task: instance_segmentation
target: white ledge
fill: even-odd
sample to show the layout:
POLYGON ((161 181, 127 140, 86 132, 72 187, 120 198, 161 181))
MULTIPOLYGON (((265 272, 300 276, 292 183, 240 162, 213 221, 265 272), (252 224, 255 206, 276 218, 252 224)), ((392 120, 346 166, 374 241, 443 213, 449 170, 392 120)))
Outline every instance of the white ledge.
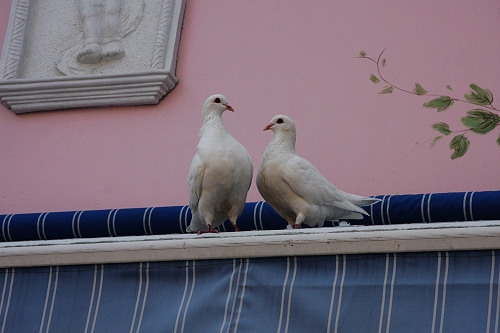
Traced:
POLYGON ((295 230, 232 232, 228 233, 197 235, 166 235, 41 241, 8 242, 0 244, 0 267, 20 267, 112 263, 165 261, 237 258, 347 254, 474 250, 485 250, 500 249, 500 221, 483 221, 479 222, 466 222, 349 227, 322 228, 295 230))

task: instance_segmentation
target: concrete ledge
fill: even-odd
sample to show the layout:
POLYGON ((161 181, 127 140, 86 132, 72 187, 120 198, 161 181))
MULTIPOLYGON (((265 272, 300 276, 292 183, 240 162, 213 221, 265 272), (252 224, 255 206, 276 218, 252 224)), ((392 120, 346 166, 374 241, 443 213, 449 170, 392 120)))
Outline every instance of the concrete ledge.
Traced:
POLYGON ((262 257, 377 253, 443 251, 500 249, 500 221, 482 221, 480 222, 466 222, 398 225, 326 228, 272 231, 249 231, 245 232, 198 235, 172 235, 79 239, 43 241, 8 242, 0 244, 0 267, 17 267, 139 262, 262 257))

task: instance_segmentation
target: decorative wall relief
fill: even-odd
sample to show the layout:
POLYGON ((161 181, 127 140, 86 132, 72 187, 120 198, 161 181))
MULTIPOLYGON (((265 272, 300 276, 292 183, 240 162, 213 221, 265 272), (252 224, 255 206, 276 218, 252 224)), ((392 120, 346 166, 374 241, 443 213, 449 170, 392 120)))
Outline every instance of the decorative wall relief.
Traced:
POLYGON ((47 1, 13 0, 7 32, 0 62, 0 94, 1 102, 16 113, 86 107, 98 107, 126 105, 157 104, 164 95, 174 88, 178 81, 175 75, 178 48, 185 5, 185 0, 55 0, 47 1))
MULTIPOLYGON (((395 90, 405 93, 420 96, 429 96, 434 98, 424 103, 423 107, 432 109, 436 109, 437 112, 442 112, 453 106, 455 102, 469 104, 475 107, 467 112, 467 115, 461 118, 461 122, 467 128, 452 131, 447 123, 441 122, 433 124, 432 128, 441 134, 432 139, 431 147, 434 147, 441 139, 453 133, 456 134, 451 140, 449 144, 450 149, 452 150, 451 159, 455 159, 463 156, 468 150, 470 146, 470 142, 466 135, 470 132, 484 135, 489 133, 497 127, 500 123, 499 110, 493 106, 493 95, 490 90, 480 87, 475 83, 470 84, 471 92, 464 95, 464 99, 446 95, 430 94, 417 82, 412 90, 405 89, 397 86, 386 79, 383 75, 381 69, 386 66, 386 59, 382 58, 385 48, 376 59, 367 56, 365 51, 361 51, 357 58, 365 59, 371 61, 376 64, 377 75, 371 74, 370 79, 373 83, 378 84, 383 81, 386 85, 378 94, 391 94, 395 90)), ((495 142, 500 146, 500 135, 495 142)), ((446 88, 452 92, 451 86, 447 84, 446 88)))

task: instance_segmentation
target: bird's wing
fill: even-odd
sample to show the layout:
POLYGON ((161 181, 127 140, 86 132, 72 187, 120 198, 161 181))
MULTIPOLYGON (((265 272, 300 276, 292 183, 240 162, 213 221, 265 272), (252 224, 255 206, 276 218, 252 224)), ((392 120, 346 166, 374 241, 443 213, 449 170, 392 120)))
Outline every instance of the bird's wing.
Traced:
POLYGON ((201 196, 202 186, 201 186, 206 168, 199 156, 197 152, 192 161, 188 177, 189 199, 189 205, 193 212, 197 210, 199 200, 201 196))
POLYGON ((282 175, 283 179, 297 195, 299 195, 307 202, 313 205, 324 206, 332 205, 345 210, 366 214, 365 211, 347 200, 343 192, 339 190, 332 184, 319 172, 315 166, 305 159, 298 156, 294 156, 285 163, 282 167, 282 175))

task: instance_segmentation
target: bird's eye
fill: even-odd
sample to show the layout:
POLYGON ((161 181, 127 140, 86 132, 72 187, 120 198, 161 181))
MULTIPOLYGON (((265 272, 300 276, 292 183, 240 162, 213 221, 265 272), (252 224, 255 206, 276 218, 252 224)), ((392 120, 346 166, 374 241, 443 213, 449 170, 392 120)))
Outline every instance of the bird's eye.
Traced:
POLYGON ((216 103, 221 103, 220 97, 219 99, 218 97, 213 101, 216 103))
POLYGON ((278 118, 276 122, 276 123, 280 124, 284 122, 282 118, 278 118))

